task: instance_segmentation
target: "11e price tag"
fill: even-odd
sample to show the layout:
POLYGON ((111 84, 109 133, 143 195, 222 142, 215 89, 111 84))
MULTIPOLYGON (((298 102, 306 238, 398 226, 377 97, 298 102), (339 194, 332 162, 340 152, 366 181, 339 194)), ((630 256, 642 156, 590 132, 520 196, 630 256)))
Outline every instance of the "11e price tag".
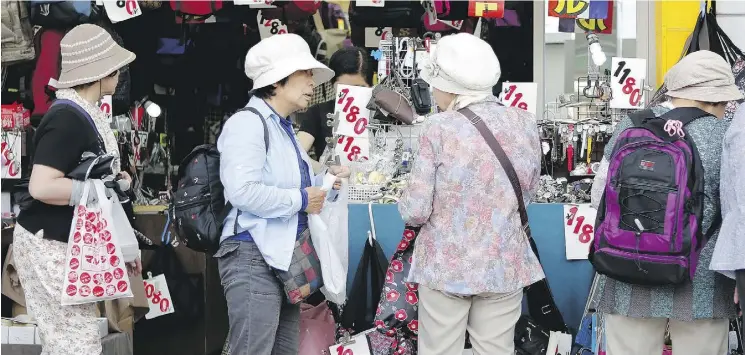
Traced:
POLYGON ((564 205, 564 224, 566 252, 567 260, 582 260, 588 258, 589 248, 594 238, 594 229, 597 211, 588 204, 582 204, 578 205, 564 205))
POLYGON ((640 109, 644 104, 644 94, 643 87, 646 77, 646 59, 613 57, 611 67, 611 76, 610 81, 612 93, 612 98, 610 102, 610 107, 618 109, 640 109))
POLYGON ((513 82, 504 82, 502 92, 500 96, 502 102, 505 106, 512 107, 517 107, 531 113, 536 114, 537 96, 537 84, 524 82, 523 83, 513 82))
POLYGON ((277 19, 269 19, 264 17, 262 12, 263 11, 259 10, 257 16, 257 20, 260 37, 262 39, 268 38, 275 35, 288 33, 287 27, 281 20, 277 19))
POLYGON ((392 27, 375 27, 373 28, 365 28, 365 47, 370 48, 378 48, 381 40, 388 38, 392 36, 392 27))
POLYGON ((169 314, 174 312, 172 301, 165 277, 163 274, 153 277, 151 273, 148 273, 149 278, 144 280, 143 281, 145 291, 145 295, 148 301, 149 308, 149 312, 145 315, 146 319, 150 319, 169 314))
POLYGON ((338 123, 335 134, 354 137, 368 137, 368 132, 367 128, 371 114, 371 111, 366 107, 372 96, 372 89, 357 86, 343 85, 337 85, 337 89, 335 106, 335 110, 339 115, 338 123))
POLYGON ((101 99, 99 105, 99 106, 101 110, 105 115, 107 122, 111 123, 112 119, 112 96, 110 95, 104 95, 101 99))
POLYGON ((339 156, 341 165, 348 165, 349 162, 363 161, 367 160, 369 155, 369 138, 365 137, 357 137, 339 136, 335 146, 335 154, 339 156))
POLYGON ((119 1, 107 0, 102 2, 107 14, 112 23, 115 23, 130 19, 139 16, 142 12, 140 8, 137 0, 121 0, 119 1))

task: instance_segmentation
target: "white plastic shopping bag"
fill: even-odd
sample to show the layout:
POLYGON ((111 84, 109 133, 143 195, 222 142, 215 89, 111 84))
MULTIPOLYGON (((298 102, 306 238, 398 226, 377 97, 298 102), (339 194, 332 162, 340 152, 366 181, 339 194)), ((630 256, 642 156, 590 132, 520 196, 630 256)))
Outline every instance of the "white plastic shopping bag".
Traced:
MULTIPOLYGON (((328 300, 337 304, 342 304, 346 302, 346 287, 348 260, 348 225, 347 196, 348 182, 344 181, 335 201, 326 201, 320 214, 309 215, 309 226, 312 240, 321 264, 324 285, 321 290, 328 300)), ((331 189, 336 179, 333 175, 327 174, 322 188, 327 192, 331 189)))
POLYGON ((114 193, 111 199, 102 203, 102 208, 106 210, 110 210, 112 218, 115 235, 119 242, 119 246, 122 251, 123 260, 126 262, 133 262, 139 254, 139 244, 129 219, 120 202, 117 195, 114 193))
POLYGON ((65 277, 62 295, 62 305, 69 305, 82 304, 128 297, 133 297, 130 283, 121 249, 115 234, 110 210, 102 209, 101 205, 108 202, 105 193, 105 188, 100 180, 96 181, 89 181, 85 185, 81 200, 75 210, 69 235, 65 269, 65 277), (95 202, 89 202, 89 196, 95 196, 95 202))

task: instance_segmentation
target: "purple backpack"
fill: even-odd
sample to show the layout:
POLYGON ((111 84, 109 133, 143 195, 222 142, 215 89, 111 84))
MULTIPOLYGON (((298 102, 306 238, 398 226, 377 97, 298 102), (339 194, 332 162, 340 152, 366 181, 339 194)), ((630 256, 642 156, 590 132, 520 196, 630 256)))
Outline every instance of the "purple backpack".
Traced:
MULTIPOLYGON (((599 207, 595 229, 595 238, 590 251, 590 260, 597 272, 626 283, 655 286, 680 284, 692 279, 695 274, 699 254, 705 243, 718 226, 712 225, 704 239, 701 228, 704 198, 704 173, 700 158, 692 138, 687 135, 684 127, 694 120, 711 115, 697 108, 676 108, 658 117, 649 109, 630 114, 633 125, 619 134, 610 159, 605 191, 599 207)), ((714 224, 722 219, 718 212, 714 224)))

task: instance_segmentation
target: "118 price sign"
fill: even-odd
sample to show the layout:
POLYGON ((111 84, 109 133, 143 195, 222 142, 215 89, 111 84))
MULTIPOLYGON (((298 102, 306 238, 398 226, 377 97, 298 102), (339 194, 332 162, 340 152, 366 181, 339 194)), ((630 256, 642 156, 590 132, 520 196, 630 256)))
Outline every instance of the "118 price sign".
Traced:
POLYGON ((612 97, 610 104, 611 108, 628 109, 637 109, 643 105, 643 85, 646 78, 646 60, 637 58, 626 58, 612 57, 610 85, 611 83, 612 97))
POLYGON ((564 205, 564 216, 565 222, 564 226, 566 250, 567 260, 587 259, 590 245, 594 238, 594 228, 597 210, 593 208, 588 204, 580 205, 564 205))
POLYGON ((506 106, 519 108, 534 114, 536 113, 537 95, 537 83, 531 83, 504 82, 501 97, 502 103, 506 106))

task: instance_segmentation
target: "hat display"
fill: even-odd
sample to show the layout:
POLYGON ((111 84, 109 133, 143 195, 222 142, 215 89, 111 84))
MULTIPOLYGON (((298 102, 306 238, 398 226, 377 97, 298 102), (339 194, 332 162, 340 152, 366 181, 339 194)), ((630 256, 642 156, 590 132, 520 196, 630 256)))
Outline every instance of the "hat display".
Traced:
POLYGON ((297 71, 308 70, 313 70, 313 77, 316 87, 332 79, 334 72, 326 66, 315 59, 311 53, 309 46, 303 38, 295 34, 283 34, 270 37, 262 40, 248 51, 245 62, 245 73, 253 82, 253 90, 277 83, 297 71))
POLYGON ((743 99, 743 95, 735 84, 732 68, 721 56, 711 51, 702 50, 690 54, 684 57, 667 72, 664 80, 668 90, 667 95, 671 97, 706 102, 724 102, 743 99))
POLYGON ((425 58, 422 68, 421 77, 433 87, 445 92, 460 95, 477 95, 492 94, 492 87, 497 84, 501 75, 501 69, 499 61, 491 46, 485 41, 471 34, 465 32, 446 36, 439 40, 427 59, 425 58))
POLYGON ((106 30, 98 26, 90 24, 83 24, 75 27, 66 34, 60 42, 61 60, 60 76, 56 87, 59 89, 68 88, 97 81, 107 76, 132 62, 136 58, 135 54, 118 45, 106 30))

